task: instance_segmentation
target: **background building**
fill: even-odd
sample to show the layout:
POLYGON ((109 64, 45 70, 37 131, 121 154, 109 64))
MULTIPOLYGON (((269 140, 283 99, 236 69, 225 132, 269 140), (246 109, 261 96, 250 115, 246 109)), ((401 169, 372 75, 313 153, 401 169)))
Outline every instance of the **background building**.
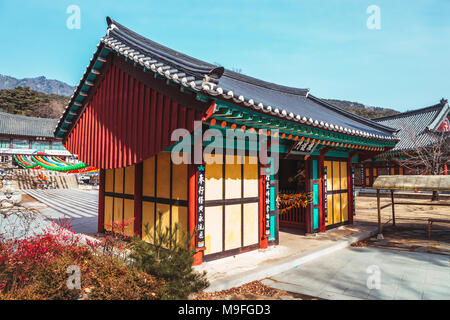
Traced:
POLYGON ((54 137, 53 131, 58 121, 57 119, 50 119, 30 117, 0 112, 0 156, 2 162, 12 161, 12 155, 31 155, 39 152, 48 155, 58 156, 65 160, 71 156, 70 152, 66 150, 62 143, 62 139, 54 137))
POLYGON ((378 123, 394 128, 398 131, 397 136, 400 140, 395 147, 389 151, 371 158, 359 164, 356 180, 356 185, 363 187, 371 187, 377 176, 382 175, 395 175, 444 174, 448 174, 449 158, 448 132, 450 131, 450 108, 447 100, 442 99, 438 104, 431 106, 390 116, 373 119, 378 123))

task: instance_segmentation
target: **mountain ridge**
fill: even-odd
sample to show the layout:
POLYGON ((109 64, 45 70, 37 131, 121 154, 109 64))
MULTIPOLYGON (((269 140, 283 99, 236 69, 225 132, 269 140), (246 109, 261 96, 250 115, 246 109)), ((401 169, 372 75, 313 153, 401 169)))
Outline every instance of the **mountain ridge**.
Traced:
POLYGON ((63 96, 71 96, 75 88, 62 81, 57 80, 53 79, 48 79, 44 76, 42 76, 31 78, 26 78, 20 79, 10 76, 0 74, 0 90, 9 90, 14 89, 18 87, 28 87, 35 91, 42 92, 48 94, 53 94, 63 96))
MULTIPOLYGON (((4 100, 0 108, 5 110, 6 112, 15 113, 13 105, 22 106, 16 113, 23 114, 30 116, 57 118, 60 116, 59 112, 63 112, 66 101, 65 100, 69 101, 69 97, 73 94, 75 87, 69 85, 63 81, 48 79, 44 76, 29 78, 18 79, 14 77, 0 74, 0 89, 3 93, 4 100), (24 105, 18 97, 27 97, 29 103, 24 105), (34 102, 38 102, 42 107, 31 105, 34 102), (43 96, 37 92, 47 94, 49 96, 43 96), (29 88, 30 90, 23 90, 23 88, 29 88), (8 89, 10 92, 3 91, 8 89)), ((332 99, 320 99, 355 114, 371 119, 384 116, 388 116, 401 113, 393 109, 369 106, 361 103, 344 100, 332 99)))

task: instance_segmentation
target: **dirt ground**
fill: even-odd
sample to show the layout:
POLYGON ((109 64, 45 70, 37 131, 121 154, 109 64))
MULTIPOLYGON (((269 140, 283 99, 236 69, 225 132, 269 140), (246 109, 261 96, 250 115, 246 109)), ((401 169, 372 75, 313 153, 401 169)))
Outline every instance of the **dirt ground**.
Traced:
POLYGON ((293 293, 271 288, 263 284, 259 281, 254 281, 244 285, 226 290, 209 293, 203 292, 192 298, 195 300, 320 300, 320 299, 304 295, 293 293))
MULTIPOLYGON (((396 204, 395 208, 396 226, 394 227, 392 223, 392 210, 391 206, 384 208, 381 212, 382 218, 384 239, 379 240, 375 237, 353 245, 356 246, 371 246, 388 248, 398 250, 403 250, 434 253, 450 255, 450 224, 438 223, 433 223, 431 235, 431 239, 428 239, 427 227, 429 218, 450 220, 450 201, 439 201, 438 204, 447 204, 448 206, 432 205, 437 203, 427 199, 395 199, 395 202, 402 203, 413 203, 418 205, 404 204, 406 205, 396 204)), ((377 211, 377 202, 376 197, 358 197, 356 200, 356 211, 355 222, 360 223, 377 224, 378 220, 377 211)), ((381 198, 381 206, 390 203, 390 198, 381 198)))

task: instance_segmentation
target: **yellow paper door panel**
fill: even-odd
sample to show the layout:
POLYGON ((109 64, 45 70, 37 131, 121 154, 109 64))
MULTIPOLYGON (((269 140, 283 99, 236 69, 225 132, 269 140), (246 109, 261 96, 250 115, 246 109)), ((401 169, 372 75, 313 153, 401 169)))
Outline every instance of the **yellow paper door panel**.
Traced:
POLYGON ((116 168, 118 169, 114 169, 114 192, 117 193, 123 193, 124 175, 124 169, 122 168, 116 168))
MULTIPOLYGON (((123 200, 125 199, 115 197, 114 200, 114 213, 113 218, 115 223, 121 222, 123 219, 123 200)), ((119 232, 122 230, 117 230, 115 231, 119 232)))
POLYGON ((244 232, 244 246, 247 246, 259 243, 259 220, 258 203, 243 204, 244 210, 244 226, 243 224, 244 232))
POLYGON ((244 193, 243 197, 245 198, 254 197, 258 197, 258 164, 251 164, 252 159, 254 161, 258 158, 254 157, 246 157, 244 167, 244 193))
POLYGON ((404 175, 404 168, 399 168, 399 173, 400 175, 404 175))
POLYGON ((177 224, 178 222, 179 228, 177 235, 177 241, 181 242, 183 233, 188 231, 187 226, 188 217, 187 216, 187 207, 179 206, 172 206, 172 230, 174 230, 176 222, 177 224))
POLYGON ((207 164, 205 167, 205 200, 218 200, 223 198, 223 172, 221 164, 207 164))
POLYGON ((205 242, 206 244, 205 255, 219 252, 223 251, 222 245, 223 241, 222 239, 223 233, 223 225, 222 216, 223 218, 222 206, 216 206, 212 207, 205 207, 205 242))
POLYGON ((373 168, 373 174, 374 178, 377 177, 377 168, 373 168))
POLYGON ((324 161, 324 167, 328 168, 327 169, 327 190, 332 190, 332 165, 331 161, 324 161))
POLYGON ((128 199, 124 199, 124 219, 126 224, 125 229, 125 235, 128 236, 132 237, 134 234, 134 222, 131 221, 132 218, 134 218, 134 200, 128 199))
POLYGON ((333 195, 331 194, 327 194, 327 215, 328 221, 326 222, 326 226, 334 224, 333 223, 333 195))
POLYGON ((170 228, 170 206, 167 204, 157 203, 156 208, 156 227, 158 227, 158 223, 160 223, 161 228, 162 232, 166 230, 166 228, 170 228))
POLYGON ((105 205, 104 224, 105 230, 111 231, 112 216, 113 206, 113 198, 108 196, 105 196, 105 205))
POLYGON ((154 215, 154 206, 155 206, 154 202, 150 202, 144 201, 142 203, 142 236, 143 240, 149 242, 151 241, 154 234, 154 226, 155 222, 154 215), (146 231, 150 232, 147 236, 146 231), (145 226, 148 224, 148 227, 145 226))
POLYGON ((394 168, 390 168, 390 175, 395 175, 395 169, 394 168))
POLYGON ((170 152, 160 152, 157 156, 157 179, 156 192, 158 198, 170 198, 170 152))
POLYGON ((346 193, 342 193, 341 196, 340 201, 341 199, 341 206, 342 218, 342 222, 345 222, 349 220, 348 211, 348 194, 346 193))
POLYGON ((235 249, 241 247, 241 205, 239 204, 237 205, 229 205, 225 206, 225 250, 235 249))
POLYGON ((332 177, 332 189, 335 190, 340 190, 340 162, 338 161, 333 161, 332 164, 333 168, 332 177))
POLYGON ((242 180, 241 169, 241 164, 238 163, 238 156, 230 156, 226 155, 225 176, 225 199, 233 199, 242 198, 241 187, 242 180))
POLYGON ((114 192, 113 188, 114 178, 114 169, 106 169, 105 172, 105 192, 114 192))
POLYGON ((338 194, 333 194, 333 224, 336 224, 342 222, 341 215, 341 210, 340 195, 338 194))
POLYGON ((347 167, 347 162, 340 162, 340 190, 347 190, 348 186, 348 182, 347 167))
POLYGON ((186 164, 182 164, 178 165, 173 164, 172 167, 172 198, 176 200, 187 200, 187 193, 188 195, 187 186, 187 172, 188 168, 186 164))
POLYGON ((124 193, 127 194, 134 195, 135 175, 135 165, 133 165, 125 168, 125 182, 124 193))
POLYGON ((153 158, 146 159, 143 163, 143 192, 143 196, 151 196, 151 197, 155 196, 155 190, 154 186, 155 182, 155 157, 151 157, 153 158))

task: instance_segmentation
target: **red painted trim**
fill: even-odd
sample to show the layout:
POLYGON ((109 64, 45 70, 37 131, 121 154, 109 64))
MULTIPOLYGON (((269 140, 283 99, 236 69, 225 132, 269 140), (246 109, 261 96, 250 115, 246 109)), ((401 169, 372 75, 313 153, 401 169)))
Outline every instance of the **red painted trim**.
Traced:
POLYGON ((134 197, 134 232, 135 236, 141 236, 142 234, 142 191, 143 169, 143 162, 142 162, 135 165, 135 174, 134 197))
POLYGON ((207 121, 214 113, 216 105, 216 100, 213 100, 213 101, 208 109, 207 108, 206 114, 202 119, 203 122, 207 121))
POLYGON ((99 192, 98 213, 98 232, 103 234, 104 230, 104 206, 105 200, 104 196, 105 188, 105 170, 101 168, 100 172, 99 181, 99 192))

